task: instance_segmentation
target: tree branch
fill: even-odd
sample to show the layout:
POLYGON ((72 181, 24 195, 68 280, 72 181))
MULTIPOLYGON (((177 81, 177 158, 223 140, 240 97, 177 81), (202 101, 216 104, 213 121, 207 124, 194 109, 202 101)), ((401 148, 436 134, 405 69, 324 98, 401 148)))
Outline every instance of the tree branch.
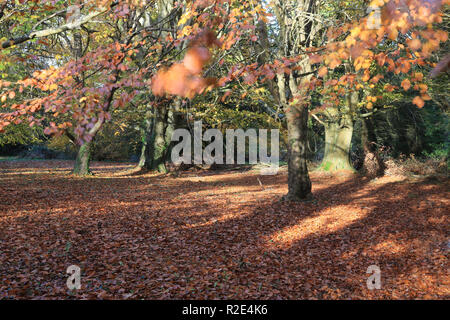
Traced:
POLYGON ((77 20, 63 25, 58 27, 33 32, 28 35, 21 37, 4 41, 1 45, 1 49, 5 49, 25 42, 30 40, 35 39, 46 37, 64 32, 70 30, 76 29, 89 22, 96 17, 106 12, 111 8, 118 5, 118 2, 114 2, 108 7, 100 8, 96 11, 89 13, 88 15, 82 16, 77 20))
POLYGON ((322 125, 325 126, 326 124, 321 120, 319 120, 321 119, 316 116, 318 115, 312 114, 311 115, 312 117, 322 125))

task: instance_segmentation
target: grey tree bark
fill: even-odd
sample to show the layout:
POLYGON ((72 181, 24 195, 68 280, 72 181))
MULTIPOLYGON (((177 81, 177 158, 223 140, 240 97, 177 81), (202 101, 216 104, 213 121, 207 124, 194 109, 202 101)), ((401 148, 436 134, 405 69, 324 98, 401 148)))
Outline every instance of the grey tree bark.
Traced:
POLYGON ((91 173, 89 165, 90 165, 91 151, 92 142, 87 142, 80 146, 76 159, 73 172, 74 175, 83 176, 90 175, 93 173, 91 173))
POLYGON ((145 130, 143 130, 142 137, 143 142, 140 160, 138 166, 139 169, 147 171, 156 171, 162 173, 167 173, 168 171, 166 164, 169 160, 172 144, 171 140, 174 130, 179 127, 181 119, 180 112, 181 100, 178 98, 172 101, 168 101, 167 105, 157 108, 146 120, 145 130))
MULTIPOLYGON (((291 201, 298 201, 308 198, 311 194, 311 182, 308 171, 307 162, 308 121, 309 111, 308 83, 314 73, 311 63, 305 53, 307 49, 313 47, 318 38, 320 25, 317 13, 318 0, 276 0, 274 8, 275 13, 280 29, 277 41, 278 52, 275 54, 277 58, 303 56, 298 64, 299 70, 293 70, 290 74, 282 73, 278 74, 275 81, 269 84, 269 89, 272 93, 275 103, 281 107, 286 116, 288 132, 288 193, 283 199, 291 201)), ((271 51, 267 33, 263 25, 259 25, 260 42, 266 56, 261 56, 266 61, 270 58, 266 55, 271 51)))
POLYGON ((321 114, 325 117, 322 123, 325 129, 325 148, 324 157, 321 164, 318 169, 324 171, 354 171, 350 161, 351 144, 354 130, 354 113, 359 101, 358 92, 352 92, 347 95, 347 101, 345 105, 337 107, 329 107, 321 114))
POLYGON ((363 165, 361 171, 364 175, 370 178, 374 178, 379 177, 384 175, 385 165, 379 154, 379 153, 375 144, 376 139, 374 131, 374 125, 371 118, 362 118, 362 135, 361 140, 364 153, 364 158, 363 165))

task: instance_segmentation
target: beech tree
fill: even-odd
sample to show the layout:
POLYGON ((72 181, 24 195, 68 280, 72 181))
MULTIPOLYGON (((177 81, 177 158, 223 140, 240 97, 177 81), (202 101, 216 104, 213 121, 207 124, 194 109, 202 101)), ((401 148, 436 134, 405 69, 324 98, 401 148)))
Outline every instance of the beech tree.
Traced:
MULTIPOLYGON (((82 56, 76 54, 65 64, 57 68, 53 66, 46 70, 38 71, 31 77, 12 84, 18 92, 37 89, 48 94, 43 97, 30 99, 11 106, 12 112, 2 114, 3 125, 7 125, 12 121, 17 124, 25 120, 32 125, 41 124, 44 119, 53 119, 44 132, 51 134, 69 133, 72 128, 79 150, 74 170, 75 174, 84 175, 89 174, 90 147, 92 140, 110 117, 111 110, 126 104, 148 87, 144 82, 149 79, 156 65, 166 57, 171 46, 162 51, 159 41, 164 24, 163 19, 150 19, 151 10, 159 8, 154 0, 142 7, 127 3, 90 1, 83 4, 80 9, 86 10, 86 15, 81 14, 68 23, 22 37, 22 43, 26 37, 30 40, 49 35, 56 35, 64 37, 78 37, 66 34, 74 28, 83 25, 87 31, 91 28, 101 28, 101 32, 95 46, 85 48, 86 53, 82 56), (110 12, 113 19, 106 17, 90 27, 88 23, 95 17, 99 17, 100 13, 110 12), (139 67, 134 61, 138 58, 146 58, 146 62, 139 67), (45 114, 42 118, 39 113, 43 108, 45 114)), ((21 42, 15 39, 4 42, 4 47, 21 42)), ((58 14, 54 14, 45 19, 57 18, 58 14)), ((68 8, 55 12, 65 14, 68 8)), ((11 96, 16 92, 12 90, 7 94, 11 96)), ((12 83, 2 83, 8 85, 12 83)))
MULTIPOLYGON (((316 63, 321 63, 317 78, 311 80, 323 96, 323 105, 313 111, 315 119, 325 126, 325 155, 321 168, 327 170, 352 169, 349 159, 349 154, 354 122, 357 117, 364 118, 373 115, 375 102, 384 100, 384 92, 391 92, 396 89, 414 90, 416 95, 412 102, 421 109, 430 98, 423 70, 434 66, 432 54, 440 48, 440 44, 447 41, 447 32, 436 27, 442 20, 442 4, 449 1, 431 1, 377 0, 361 4, 363 14, 370 7, 372 11, 370 15, 355 15, 343 24, 329 28, 327 32, 328 42, 321 53, 311 55, 311 59, 316 63), (397 82, 393 83, 388 82, 394 78, 388 76, 388 74, 395 74, 397 82), (374 9, 377 8, 379 16, 374 16, 374 9)), ((366 161, 378 159, 374 149, 366 144, 364 148, 366 153, 366 161)), ((368 122, 364 121, 365 131, 369 130, 368 122)))
POLYGON ((262 61, 267 63, 273 56, 276 60, 268 69, 274 69, 275 72, 269 71, 268 77, 269 87, 275 102, 283 111, 286 115, 288 132, 288 148, 289 152, 288 173, 288 183, 289 191, 285 198, 287 200, 297 200, 307 198, 311 192, 311 185, 306 160, 309 104, 310 100, 308 96, 309 83, 314 73, 314 69, 307 54, 311 49, 319 45, 320 28, 322 27, 322 22, 318 14, 319 1, 311 0, 303 1, 274 1, 271 8, 274 12, 279 30, 276 39, 276 48, 274 52, 270 47, 270 43, 265 23, 261 20, 258 26, 262 56, 262 61))
MULTIPOLYGON (((433 67, 432 55, 447 38, 447 33, 433 26, 442 21, 441 7, 449 0, 373 0, 368 4, 381 10, 381 25, 374 29, 369 21, 373 16, 353 15, 347 21, 345 15, 336 13, 332 19, 321 13, 326 2, 317 0, 263 2, 254 0, 136 1, 89 0, 78 3, 79 12, 69 17, 67 4, 57 1, 43 0, 39 1, 1 1, 1 23, 10 22, 9 28, 22 34, 3 39, 1 56, 9 60, 8 51, 37 41, 43 48, 50 46, 49 39, 69 37, 75 39, 82 31, 92 43, 84 46, 83 54, 76 54, 62 64, 50 63, 44 68, 38 68, 27 78, 11 81, 0 80, 0 99, 4 108, 0 118, 0 130, 10 124, 18 124, 25 121, 31 125, 44 125, 46 134, 71 133, 79 147, 75 174, 89 174, 89 144, 112 114, 112 110, 130 104, 147 105, 153 114, 147 123, 143 154, 152 153, 141 159, 140 166, 165 171, 164 163, 168 148, 168 139, 176 121, 170 119, 181 105, 196 96, 242 78, 247 86, 266 82, 277 108, 282 109, 286 117, 288 131, 289 171, 287 201, 307 198, 312 191, 306 161, 307 127, 309 112, 325 126, 327 142, 323 167, 335 169, 350 168, 348 156, 355 117, 365 108, 369 114, 380 97, 375 90, 380 84, 386 92, 401 88, 418 92, 412 102, 420 108, 430 99, 424 73, 416 70, 413 65, 433 67), (234 48, 250 44, 261 51, 256 55, 229 67, 228 74, 215 78, 208 77, 207 66, 223 65, 224 56, 234 48), (314 110, 309 99, 314 89, 322 96, 323 105, 314 110), (400 84, 385 82, 384 73, 392 73, 401 78, 400 84), (268 31, 270 14, 276 21, 268 31)), ((351 6, 348 2, 336 1, 336 8, 351 6)), ((358 2, 364 11, 367 2, 358 2)))

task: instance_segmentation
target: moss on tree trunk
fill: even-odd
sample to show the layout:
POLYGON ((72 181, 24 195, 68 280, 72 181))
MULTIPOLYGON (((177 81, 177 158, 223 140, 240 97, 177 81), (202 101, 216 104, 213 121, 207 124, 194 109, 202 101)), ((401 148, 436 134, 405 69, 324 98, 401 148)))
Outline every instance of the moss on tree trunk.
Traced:
POLYGON ((142 134, 142 146, 140 159, 138 164, 138 168, 148 171, 157 171, 162 173, 166 173, 167 169, 165 164, 167 152, 167 147, 165 139, 165 133, 167 125, 166 113, 165 108, 158 108, 152 118, 146 120, 146 127, 142 134))
POLYGON ((350 162, 350 151, 353 132, 353 124, 351 121, 343 126, 338 123, 329 123, 325 125, 325 150, 324 157, 318 170, 327 171, 334 171, 347 170, 354 171, 354 170, 350 162))
POLYGON ((168 171, 165 164, 166 158, 166 151, 168 148, 165 137, 165 131, 167 126, 166 119, 166 110, 158 110, 157 115, 155 121, 154 130, 150 142, 152 147, 150 151, 150 160, 151 158, 150 166, 150 170, 155 171, 162 173, 166 173, 168 171))
POLYGON ((82 176, 91 175, 90 166, 89 168, 90 163, 91 151, 92 142, 87 142, 80 146, 80 147, 77 155, 73 172, 74 175, 82 176))
POLYGON ((335 107, 327 108, 324 113, 327 119, 323 122, 325 129, 325 146, 324 157, 321 164, 317 170, 321 171, 333 172, 338 171, 355 171, 350 162, 350 153, 354 127, 354 123, 353 114, 359 100, 359 96, 358 92, 352 92, 347 95, 346 104, 335 107))
POLYGON ((150 167, 149 162, 149 150, 153 124, 153 120, 150 113, 149 113, 146 118, 144 128, 141 128, 141 143, 142 141, 141 153, 140 157, 136 170, 141 170, 145 171, 149 170, 150 167))
POLYGON ((178 99, 169 107, 161 107, 155 110, 154 114, 147 119, 145 129, 142 135, 142 146, 140 160, 137 168, 148 170, 146 171, 156 171, 162 173, 167 173, 168 169, 166 165, 171 148, 171 140, 173 132, 178 126, 180 121, 180 117, 178 114, 178 110, 180 106, 180 102, 178 99))

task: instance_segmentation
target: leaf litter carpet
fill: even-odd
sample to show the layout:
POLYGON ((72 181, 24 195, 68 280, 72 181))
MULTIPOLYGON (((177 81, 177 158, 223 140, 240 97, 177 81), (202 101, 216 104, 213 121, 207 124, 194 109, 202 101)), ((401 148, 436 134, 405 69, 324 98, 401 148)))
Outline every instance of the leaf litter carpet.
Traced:
POLYGON ((181 173, 178 177, 163 175, 120 176, 117 172, 132 168, 129 164, 93 163, 94 177, 79 178, 69 175, 72 163, 68 161, 0 161, 0 299, 449 299, 448 257, 450 245, 448 236, 449 182, 412 181, 401 177, 386 177, 373 181, 357 176, 332 176, 311 172, 314 199, 299 203, 279 201, 287 191, 287 177, 284 171, 275 176, 260 176, 257 171, 202 171, 181 173), (66 270, 71 264, 81 267, 81 290, 68 290, 66 270), (368 290, 366 283, 368 277, 367 268, 376 264, 381 270, 381 290, 368 290))

